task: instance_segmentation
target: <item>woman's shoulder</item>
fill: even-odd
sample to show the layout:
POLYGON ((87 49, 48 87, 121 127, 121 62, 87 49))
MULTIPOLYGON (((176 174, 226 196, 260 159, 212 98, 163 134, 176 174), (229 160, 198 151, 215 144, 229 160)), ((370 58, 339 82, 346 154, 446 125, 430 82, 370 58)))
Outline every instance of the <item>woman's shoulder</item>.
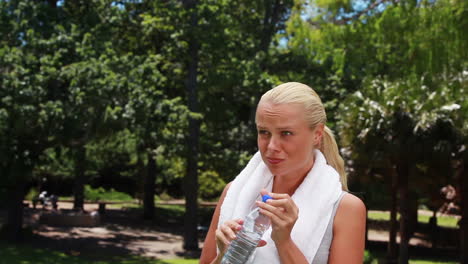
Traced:
POLYGON ((366 208, 361 199, 350 193, 345 193, 338 208, 334 221, 333 230, 333 239, 330 251, 329 263, 362 263, 365 241, 366 213, 366 208))
POLYGON ((345 192, 341 200, 339 208, 343 209, 344 210, 363 210, 365 213, 366 209, 366 208, 362 200, 356 196, 351 193, 347 192, 345 192))
POLYGON ((335 219, 335 226, 342 224, 348 225, 350 221, 354 220, 360 222, 364 221, 365 223, 366 217, 366 207, 361 199, 354 195, 348 192, 346 192, 343 196, 338 207, 335 219))

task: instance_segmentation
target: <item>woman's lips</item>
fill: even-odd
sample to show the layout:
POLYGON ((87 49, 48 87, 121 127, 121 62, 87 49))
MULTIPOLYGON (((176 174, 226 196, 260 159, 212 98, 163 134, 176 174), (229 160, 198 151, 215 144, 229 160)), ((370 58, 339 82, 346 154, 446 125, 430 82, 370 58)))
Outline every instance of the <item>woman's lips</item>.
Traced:
POLYGON ((283 159, 267 158, 267 161, 271 164, 275 165, 278 164, 283 161, 283 159))

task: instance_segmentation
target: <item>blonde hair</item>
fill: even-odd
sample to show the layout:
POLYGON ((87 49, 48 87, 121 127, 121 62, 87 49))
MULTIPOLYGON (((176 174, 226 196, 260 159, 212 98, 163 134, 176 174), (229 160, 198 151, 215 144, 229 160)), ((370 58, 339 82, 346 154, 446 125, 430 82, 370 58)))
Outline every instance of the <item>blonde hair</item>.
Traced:
POLYGON ((324 131, 321 142, 317 147, 324 155, 328 164, 334 168, 339 174, 343 190, 347 191, 347 177, 344 166, 344 161, 339 152, 337 144, 333 133, 326 125, 326 121, 327 121, 325 109, 319 96, 312 88, 304 84, 296 82, 289 82, 280 85, 266 92, 261 98, 259 104, 263 101, 267 101, 276 104, 298 104, 304 107, 305 118, 311 128, 314 129, 317 125, 322 124, 324 125, 324 131))

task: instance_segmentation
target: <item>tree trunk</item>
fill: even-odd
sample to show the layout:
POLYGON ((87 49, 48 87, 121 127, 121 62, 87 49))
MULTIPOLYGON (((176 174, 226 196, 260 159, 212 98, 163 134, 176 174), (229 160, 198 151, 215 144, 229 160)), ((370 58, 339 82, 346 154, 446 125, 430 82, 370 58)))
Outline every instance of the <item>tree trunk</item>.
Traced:
MULTIPOLYGON (((187 172, 184 180, 185 204, 184 245, 184 249, 189 250, 198 250, 198 233, 197 228, 198 222, 198 218, 197 214, 198 208, 197 200, 198 196, 198 151, 199 139, 200 121, 193 118, 189 118, 189 134, 187 138, 187 144, 188 148, 187 155, 187 172)), ((196 34, 198 26, 197 5, 197 0, 188 0, 184 2, 185 7, 192 10, 190 21, 191 33, 189 37, 188 44, 189 59, 187 68, 188 70, 186 85, 188 100, 188 107, 191 112, 198 113, 197 79, 198 71, 198 60, 199 45, 196 34)))
POLYGON ((408 230, 409 224, 409 203, 408 176, 409 171, 408 166, 404 161, 402 163, 400 160, 400 164, 397 165, 397 170, 399 179, 398 182, 399 204, 400 210, 400 236, 399 259, 399 264, 408 264, 409 256, 408 248, 409 240, 409 234, 408 230))
MULTIPOLYGON (((271 40, 276 33, 276 26, 279 21, 280 17, 280 10, 283 4, 283 1, 277 0, 273 0, 273 4, 271 0, 265 0, 264 3, 265 13, 263 21, 263 27, 261 33, 260 45, 259 46, 260 51, 265 52, 265 56, 268 51, 271 40)), ((263 62, 262 71, 265 66, 263 62)))
POLYGON ((397 263, 397 247, 396 243, 397 227, 397 206, 398 198, 397 200, 398 184, 398 175, 393 167, 390 169, 391 185, 390 192, 391 196, 390 217, 389 243, 387 249, 387 263, 397 263))
POLYGON ((57 6, 57 0, 47 0, 47 1, 51 7, 56 8, 57 6))
POLYGON ((156 168, 156 164, 154 159, 151 154, 148 154, 147 170, 145 174, 144 187, 144 191, 143 208, 144 206, 143 218, 148 220, 154 218, 155 204, 154 200, 155 192, 156 168))
POLYGON ((437 210, 435 209, 432 210, 433 214, 432 216, 429 220, 429 227, 431 240, 432 244, 431 247, 434 249, 436 249, 438 244, 438 233, 437 214, 437 210))
POLYGON ((144 158, 144 154, 145 152, 143 147, 139 144, 138 145, 136 149, 137 157, 136 167, 137 169, 137 190, 135 196, 137 197, 138 201, 139 204, 142 205, 144 200, 145 186, 144 188, 147 170, 144 169, 147 167, 145 167, 143 159, 144 158))
MULTIPOLYGON (((8 209, 8 213, 6 225, 4 229, 6 232, 6 237, 8 241, 15 242, 20 242, 22 239, 23 212, 23 201, 25 193, 24 188, 25 188, 25 184, 23 180, 23 175, 11 175, 16 176, 13 184, 8 191, 7 195, 8 199, 7 205, 8 209)), ((9 173, 19 173, 21 172, 13 171, 9 173)))
POLYGON ((458 175, 460 187, 461 195, 461 215, 462 217, 460 221, 460 252, 461 254, 460 259, 460 263, 467 264, 468 262, 468 175, 467 175, 464 161, 463 160, 458 170, 458 175))
POLYGON ((86 177, 85 173, 86 167, 86 150, 84 145, 77 146, 75 157, 75 170, 74 193, 74 202, 73 209, 81 211, 84 209, 84 185, 86 181, 86 177))
POLYGON ((409 192, 408 209, 408 225, 409 225, 407 229, 408 234, 407 237, 408 241, 411 239, 418 228, 418 196, 416 192, 409 192))

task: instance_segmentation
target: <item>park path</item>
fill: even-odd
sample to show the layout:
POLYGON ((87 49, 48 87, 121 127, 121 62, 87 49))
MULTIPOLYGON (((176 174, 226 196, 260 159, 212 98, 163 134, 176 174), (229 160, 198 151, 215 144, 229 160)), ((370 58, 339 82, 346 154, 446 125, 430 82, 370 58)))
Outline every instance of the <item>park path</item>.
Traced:
MULTIPOLYGON (((140 220, 140 216, 132 215, 133 211, 128 211, 120 209, 112 209, 111 206, 107 208, 105 216, 102 219, 101 224, 95 227, 62 227, 39 224, 39 215, 42 209, 28 209, 25 215, 25 223, 33 227, 33 236, 32 243, 39 247, 57 250, 73 255, 82 255, 97 258, 101 256, 123 256, 134 255, 162 259, 167 259, 181 257, 184 255, 183 244, 183 238, 177 229, 169 228, 164 228, 156 226, 147 221, 140 220)), ((98 204, 86 203, 84 206, 85 211, 89 212, 98 210, 98 204)), ((72 203, 60 202, 58 204, 60 210, 72 210, 72 203)))
MULTIPOLYGON (((30 213, 28 217, 29 224, 33 225, 33 242, 39 246, 59 250, 74 255, 84 255, 94 257, 104 256, 135 255, 160 259, 170 259, 184 256, 183 243, 183 238, 181 235, 181 228, 177 229, 171 228, 162 228, 140 220, 137 216, 123 210, 110 207, 106 211, 105 219, 98 227, 56 227, 37 224, 40 210, 36 210, 30 209, 30 213)), ((388 231, 369 230, 369 241, 388 241, 388 231)), ((411 245, 428 247, 431 243, 417 236, 409 241, 411 245)), ((98 204, 85 204, 85 211, 93 211, 98 209, 98 204)), ((59 209, 68 210, 72 208, 72 203, 59 203, 59 209)), ((204 246, 200 241, 200 249, 204 246)))
POLYGON ((183 256, 184 252, 182 248, 182 236, 169 232, 132 228, 116 225, 105 224, 98 227, 60 227, 40 226, 38 229, 34 230, 35 238, 34 242, 38 245, 44 245, 49 248, 62 251, 72 255, 81 255, 99 258, 101 256, 124 256, 133 255, 163 259, 169 259, 183 256))

